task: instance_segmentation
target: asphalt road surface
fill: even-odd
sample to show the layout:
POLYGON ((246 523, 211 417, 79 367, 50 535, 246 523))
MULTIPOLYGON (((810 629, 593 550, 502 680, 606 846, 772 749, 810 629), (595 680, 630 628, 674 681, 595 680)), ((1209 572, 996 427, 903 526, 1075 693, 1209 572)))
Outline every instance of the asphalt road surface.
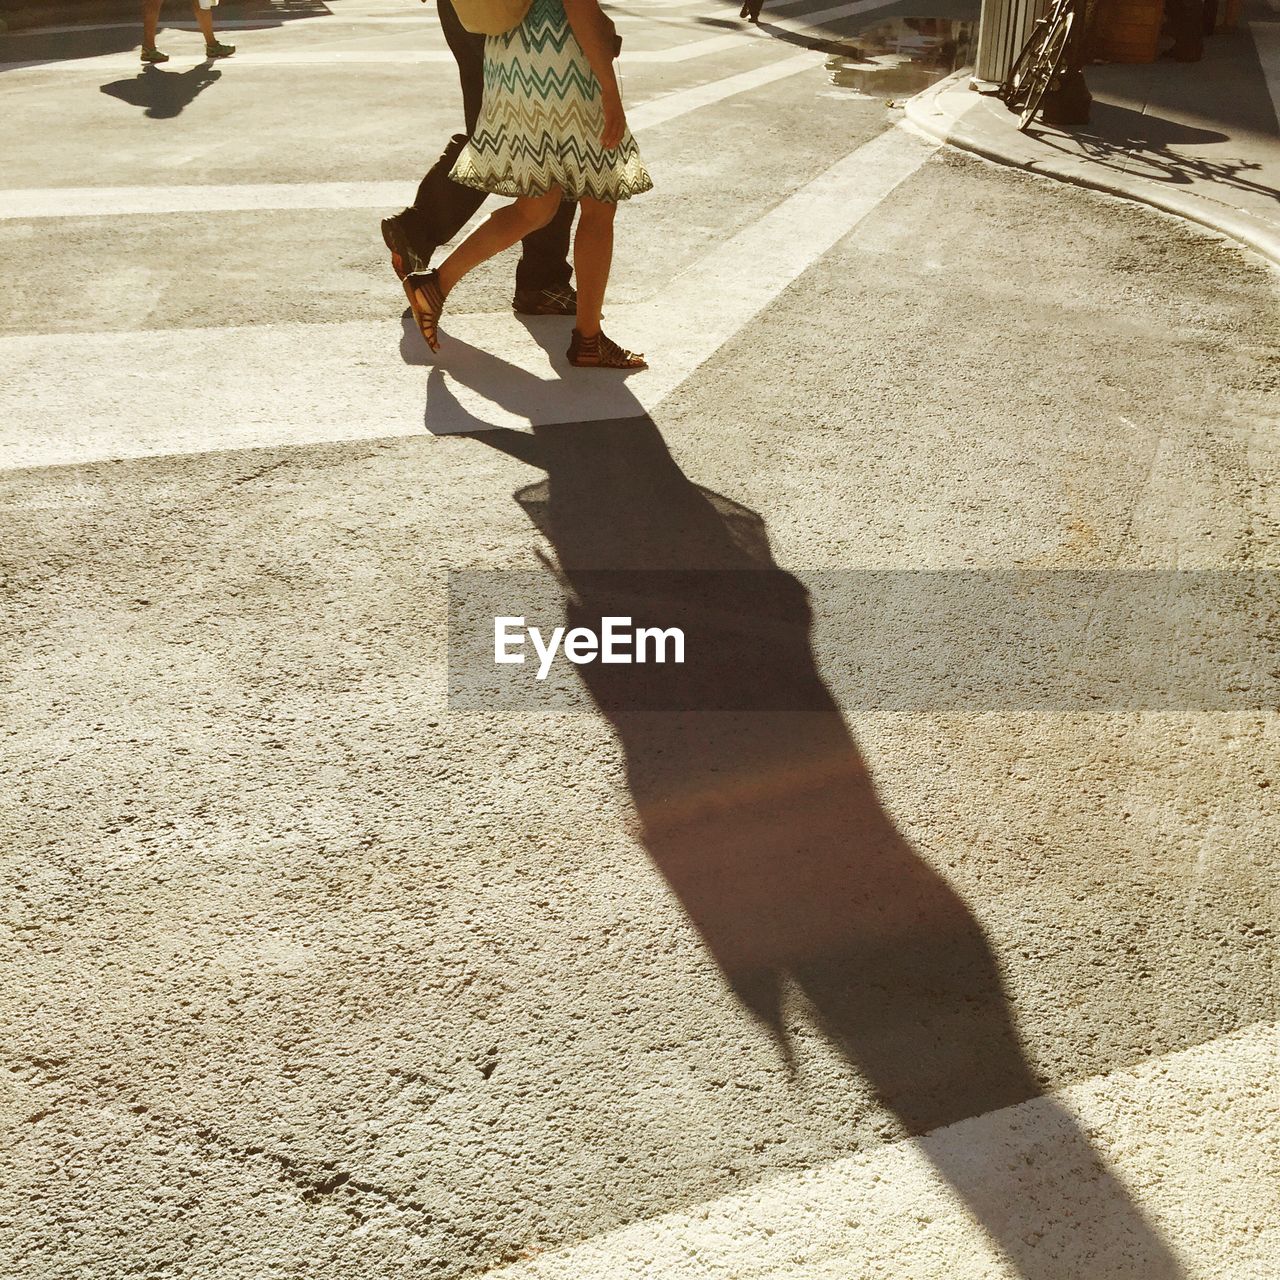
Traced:
POLYGON ((139 75, 132 26, 0 40, 0 345, 3 634, 0 1256, 6 1280, 568 1277, 1261 1280, 1280 1271, 1275 926, 1278 725, 1274 701, 1058 701, 989 687, 968 701, 898 705, 867 689, 849 642, 881 673, 915 662, 900 637, 848 603, 858 573, 1097 571, 1100 597, 1120 571, 1277 570, 1276 278, 1234 245, 1140 208, 992 167, 918 139, 845 54, 806 47, 899 16, 973 17, 947 7, 772 5, 758 33, 714 0, 629 0, 618 8, 628 111, 656 187, 621 210, 607 329, 653 364, 630 379, 564 369, 567 322, 511 316, 512 256, 487 264, 452 297, 437 361, 412 328, 377 232, 460 121, 456 78, 431 8, 387 0, 218 10, 236 58, 206 67, 191 28, 162 32, 168 67, 139 75), (449 703, 449 585, 542 577, 579 616, 657 581, 737 638, 697 675, 698 705, 650 710, 590 667, 564 670, 556 706, 449 703))

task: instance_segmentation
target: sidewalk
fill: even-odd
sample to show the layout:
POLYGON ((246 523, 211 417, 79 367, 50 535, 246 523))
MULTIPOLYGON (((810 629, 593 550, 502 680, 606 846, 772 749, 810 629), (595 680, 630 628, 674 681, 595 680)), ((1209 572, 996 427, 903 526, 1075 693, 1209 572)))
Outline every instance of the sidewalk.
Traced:
POLYGON ((1280 265, 1280 35, 1280 13, 1261 0, 1247 6, 1237 30, 1208 38, 1202 62, 1187 64, 1161 60, 1149 65, 1094 65, 1086 68, 1086 80, 1094 98, 1090 124, 1065 131, 1036 121, 1027 135, 1017 131, 1017 118, 998 98, 971 91, 967 71, 948 78, 915 98, 906 106, 909 121, 927 134, 999 162, 1140 201, 1227 234, 1280 265))

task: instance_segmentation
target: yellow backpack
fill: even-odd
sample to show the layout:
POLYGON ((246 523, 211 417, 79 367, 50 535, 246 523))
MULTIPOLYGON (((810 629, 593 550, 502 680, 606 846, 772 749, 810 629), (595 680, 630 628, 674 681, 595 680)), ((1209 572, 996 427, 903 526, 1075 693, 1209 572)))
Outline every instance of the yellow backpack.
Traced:
POLYGON ((462 26, 472 33, 491 35, 502 35, 520 25, 531 6, 532 0, 453 0, 454 9, 462 26))

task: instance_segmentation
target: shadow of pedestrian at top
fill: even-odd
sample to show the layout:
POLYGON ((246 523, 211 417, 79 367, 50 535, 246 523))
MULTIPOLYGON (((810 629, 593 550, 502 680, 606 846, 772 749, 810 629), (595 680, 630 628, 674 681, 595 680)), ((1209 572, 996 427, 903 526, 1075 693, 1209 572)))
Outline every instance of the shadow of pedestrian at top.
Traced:
POLYGON ((177 116, 206 88, 221 77, 222 72, 209 61, 205 61, 183 72, 166 71, 154 66, 145 66, 139 75, 99 86, 101 92, 134 106, 144 108, 145 117, 155 119, 169 119, 177 116))
MULTIPOLYGON (((17 7, 21 21, 10 21, 10 28, 0 41, 0 71, 44 64, 74 65, 80 59, 134 52, 138 49, 141 26, 139 5, 95 5, 82 0, 75 7, 82 11, 78 14, 66 13, 61 17, 38 13, 39 4, 0 3, 0 13, 9 18, 11 9, 17 7)), ((235 6, 235 26, 252 31, 271 31, 300 23, 320 29, 327 19, 336 25, 342 21, 323 0, 240 0, 235 6)), ((175 18, 160 15, 159 29, 162 33, 199 31, 189 11, 175 18)), ((74 7, 64 3, 56 7, 66 10, 74 7)))
POLYGON ((988 1122, 1001 1135, 995 1151, 937 1130, 1039 1097, 1043 1091, 1019 1039, 997 961, 977 919, 949 882, 910 846, 884 808, 860 751, 818 671, 810 640, 811 613, 805 587, 773 561, 765 523, 751 509, 690 482, 672 457, 650 417, 489 432, 473 437, 546 473, 514 496, 552 548, 565 599, 566 625, 601 629, 604 616, 629 615, 637 626, 690 626, 684 666, 578 665, 590 697, 617 731, 644 848, 684 908, 742 1005, 773 1040, 786 1070, 795 1071, 788 1028, 799 1002, 911 1134, 1026 1280, 1059 1280, 1064 1275, 1176 1280, 1182 1270, 1068 1111, 1046 1097, 1008 1123, 988 1122))

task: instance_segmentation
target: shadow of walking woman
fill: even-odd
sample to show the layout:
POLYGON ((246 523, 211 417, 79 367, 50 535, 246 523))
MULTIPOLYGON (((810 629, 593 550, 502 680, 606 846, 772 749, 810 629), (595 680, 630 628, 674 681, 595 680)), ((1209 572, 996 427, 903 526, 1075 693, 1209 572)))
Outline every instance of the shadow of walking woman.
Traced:
MULTIPOLYGON (((783 993, 800 994, 830 1041, 861 1071, 883 1104, 914 1137, 1038 1097, 1042 1092, 1018 1037, 996 960, 978 921, 951 885, 909 846, 880 802, 867 767, 814 662, 807 591, 773 561, 764 523, 754 511, 692 483, 672 458, 651 419, 636 418, 474 436, 546 472, 545 478, 518 491, 515 497, 551 545, 566 595, 566 624, 600 630, 604 616, 627 615, 638 625, 686 627, 686 662, 682 667, 581 665, 577 673, 618 734, 644 847, 697 929, 741 1003, 771 1036, 792 1071, 783 993)), ((1046 1098, 1036 1126, 1012 1126, 1004 1163, 978 1160, 960 1144, 930 1141, 923 1148, 1027 1280, 1086 1274, 1062 1258, 1062 1170, 1089 1184, 1070 1211, 1072 1255, 1089 1259, 1088 1275, 1171 1280, 1182 1272, 1069 1113, 1046 1098)))

